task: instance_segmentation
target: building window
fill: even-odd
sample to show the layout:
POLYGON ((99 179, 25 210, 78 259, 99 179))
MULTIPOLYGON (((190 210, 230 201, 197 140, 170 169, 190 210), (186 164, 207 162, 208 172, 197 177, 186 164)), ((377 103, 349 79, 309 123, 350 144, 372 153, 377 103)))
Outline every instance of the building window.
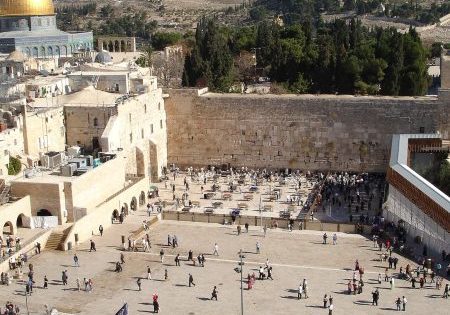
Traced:
POLYGON ((147 113, 147 106, 148 105, 144 104, 144 112, 147 113))
POLYGON ((61 136, 64 136, 65 132, 65 128, 63 125, 60 129, 61 136))
POLYGON ((16 147, 17 143, 17 139, 14 139, 14 144, 16 147))
POLYGON ((419 131, 421 134, 425 133, 425 128, 424 127, 420 127, 419 131))
POLYGON ((4 156, 8 156, 9 152, 8 154, 8 150, 4 150, 4 156))
POLYGON ((99 119, 95 118, 94 117, 93 122, 94 127, 97 127, 98 125, 98 120, 99 119))
POLYGON ((162 109, 161 108, 161 103, 158 103, 158 110, 162 109))
POLYGON ((160 127, 162 130, 163 126, 163 122, 164 121, 160 120, 160 127))
POLYGON ((133 140, 133 136, 131 132, 129 136, 130 142, 131 144, 133 140))
POLYGON ((141 137, 143 140, 144 136, 144 130, 142 127, 141 132, 141 137))
POLYGON ((129 122, 131 123, 132 116, 130 112, 129 115, 129 122))
POLYGON ((151 124, 150 127, 150 132, 152 135, 154 131, 153 127, 153 124, 151 124))

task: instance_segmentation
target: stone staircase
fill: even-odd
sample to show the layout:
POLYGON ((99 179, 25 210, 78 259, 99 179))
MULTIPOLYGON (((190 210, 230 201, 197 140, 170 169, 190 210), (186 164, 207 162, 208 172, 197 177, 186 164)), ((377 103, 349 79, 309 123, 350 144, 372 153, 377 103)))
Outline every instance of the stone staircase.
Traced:
POLYGON ((46 251, 47 250, 63 250, 63 245, 66 238, 70 231, 70 225, 63 230, 53 230, 45 246, 46 251))

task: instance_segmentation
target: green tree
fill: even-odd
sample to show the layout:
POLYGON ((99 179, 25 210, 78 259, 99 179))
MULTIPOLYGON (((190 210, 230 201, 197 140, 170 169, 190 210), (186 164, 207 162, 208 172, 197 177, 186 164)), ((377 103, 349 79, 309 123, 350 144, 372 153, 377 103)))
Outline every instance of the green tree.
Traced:
POLYGON ((22 165, 19 159, 18 159, 14 157, 10 156, 9 160, 8 169, 8 175, 16 175, 21 171, 22 165))
POLYGON ((155 50, 163 50, 166 46, 170 46, 175 44, 179 42, 182 38, 181 34, 177 32, 157 32, 153 34, 151 39, 152 45, 155 50))

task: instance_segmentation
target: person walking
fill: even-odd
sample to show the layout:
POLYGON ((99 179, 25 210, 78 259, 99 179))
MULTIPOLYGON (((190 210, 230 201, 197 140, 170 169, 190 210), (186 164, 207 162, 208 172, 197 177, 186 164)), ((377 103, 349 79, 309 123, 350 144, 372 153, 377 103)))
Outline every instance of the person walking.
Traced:
POLYGON ((76 267, 80 267, 79 262, 79 260, 77 254, 75 253, 73 257, 74 265, 76 267))
POLYGON ((102 225, 99 225, 99 230, 100 236, 103 236, 103 232, 104 230, 102 225))
POLYGON ((264 236, 265 237, 267 233, 267 227, 265 224, 263 228, 264 236))
POLYGON ((165 269, 164 278, 165 281, 169 280, 168 279, 168 271, 169 270, 165 269))
POLYGON ((153 301, 154 313, 159 313, 160 307, 159 308, 158 295, 155 293, 154 292, 152 299, 153 297, 153 301))
POLYGON ((152 280, 151 271, 151 269, 148 265, 147 267, 147 280, 152 280))
POLYGON ((77 291, 79 292, 81 289, 80 279, 78 278, 76 279, 77 291))
POLYGON ((164 256, 165 252, 164 254, 164 250, 165 249, 161 248, 160 253, 160 261, 162 264, 164 260, 164 256))
POLYGON ((323 300, 323 308, 327 308, 328 298, 327 294, 325 294, 323 300))
POLYGON ((258 240, 256 243, 256 253, 259 254, 260 254, 260 244, 258 240))
POLYGON ((120 255, 120 260, 121 264, 124 264, 125 262, 124 254, 122 252, 120 255))
POLYGON ((333 245, 336 245, 337 243, 337 235, 335 232, 333 235, 333 245))
POLYGON ((96 251, 96 249, 95 242, 92 240, 90 240, 90 248, 89 252, 96 251))
POLYGON ((328 237, 326 233, 324 233, 323 236, 323 243, 321 244, 327 244, 327 239, 328 237))
POLYGON ((215 285, 212 292, 211 300, 215 299, 217 302, 218 298, 218 291, 215 285))
POLYGON ((219 256, 219 251, 218 253, 219 248, 217 243, 215 243, 214 248, 213 255, 215 255, 219 256))
POLYGON ((189 279, 188 277, 189 283, 189 287, 191 287, 191 285, 195 286, 194 279, 193 281, 193 277, 189 272, 189 279))
POLYGON ((138 291, 141 291, 141 279, 139 276, 137 280, 138 291))
POLYGON ((176 266, 180 266, 180 261, 179 254, 177 254, 175 258, 175 262, 176 266))
POLYGON ((44 277, 44 283, 43 287, 44 289, 48 289, 48 279, 46 275, 44 277))
POLYGON ((244 226, 245 226, 246 233, 248 233, 249 229, 249 224, 247 223, 246 222, 244 226))
POLYGON ((442 297, 448 299, 449 293, 450 288, 448 283, 447 283, 444 289, 444 292, 442 297))
POLYGON ((403 306, 402 310, 405 311, 406 311, 406 308, 407 300, 405 296, 403 296, 402 299, 402 306, 403 306))

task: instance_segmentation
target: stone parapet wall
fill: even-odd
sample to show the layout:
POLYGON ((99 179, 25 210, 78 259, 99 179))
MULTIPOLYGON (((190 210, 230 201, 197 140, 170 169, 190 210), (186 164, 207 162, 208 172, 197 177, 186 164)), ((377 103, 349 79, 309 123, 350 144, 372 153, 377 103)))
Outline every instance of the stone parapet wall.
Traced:
POLYGON ((169 95, 165 102, 167 115, 168 137, 168 162, 182 166, 198 166, 228 164, 235 166, 282 168, 287 167, 314 170, 386 171, 388 163, 392 135, 399 133, 412 133, 440 131, 443 135, 450 135, 449 103, 434 97, 388 97, 289 95, 248 95, 207 93, 206 91, 188 89, 186 90, 166 90, 169 95))

